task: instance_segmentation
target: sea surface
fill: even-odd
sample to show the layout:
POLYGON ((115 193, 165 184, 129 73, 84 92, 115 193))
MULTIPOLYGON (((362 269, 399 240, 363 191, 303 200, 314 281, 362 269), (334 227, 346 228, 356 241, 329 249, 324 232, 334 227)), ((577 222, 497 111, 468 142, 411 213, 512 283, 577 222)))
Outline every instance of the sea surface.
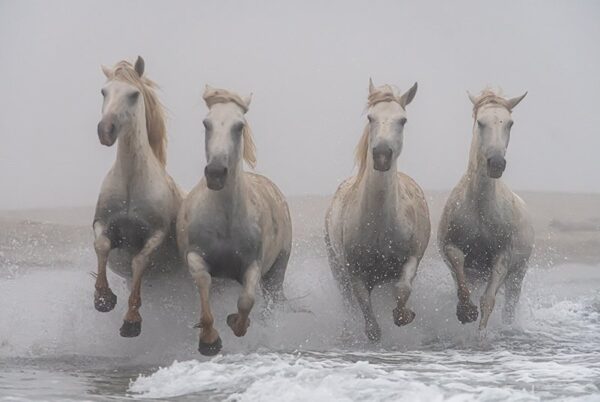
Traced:
POLYGON ((88 238, 83 238, 67 257, 60 252, 42 264, 27 266, 16 260, 3 260, 0 269, 0 401, 140 400, 285 401, 600 401, 600 266, 551 261, 529 268, 515 325, 506 327, 501 320, 502 295, 498 301, 487 332, 479 334, 475 324, 461 325, 455 317, 456 296, 450 273, 434 252, 422 262, 409 303, 418 315, 413 323, 401 329, 393 325, 392 317, 393 302, 387 286, 376 290, 374 301, 383 333, 381 344, 370 344, 363 333, 363 318, 344 312, 318 236, 296 240, 285 284, 289 302, 283 306, 265 306, 261 299, 257 302, 247 336, 236 339, 225 323, 225 317, 235 309, 239 285, 225 281, 217 282, 211 297, 217 326, 224 343, 222 353, 210 359, 197 353, 198 330, 192 328, 199 318, 196 291, 185 273, 143 284, 143 326, 140 338, 122 339, 118 332, 127 302, 127 282, 114 275, 108 276, 119 303, 111 313, 98 313, 93 306, 93 277, 95 258, 88 238))

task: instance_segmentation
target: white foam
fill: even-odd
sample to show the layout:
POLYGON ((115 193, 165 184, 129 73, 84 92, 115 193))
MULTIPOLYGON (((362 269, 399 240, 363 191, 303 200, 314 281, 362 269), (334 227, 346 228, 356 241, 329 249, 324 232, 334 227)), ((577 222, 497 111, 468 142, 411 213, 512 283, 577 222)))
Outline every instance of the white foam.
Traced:
POLYGON ((160 369, 149 377, 141 376, 130 385, 129 391, 137 398, 165 398, 193 394, 199 397, 205 392, 235 401, 389 401, 434 401, 517 400, 539 400, 534 393, 516 389, 482 386, 471 387, 457 382, 448 382, 445 387, 440 387, 435 379, 419 380, 416 372, 363 361, 352 362, 336 358, 326 360, 288 354, 258 354, 219 356, 204 362, 196 361, 176 362, 169 367, 160 369))

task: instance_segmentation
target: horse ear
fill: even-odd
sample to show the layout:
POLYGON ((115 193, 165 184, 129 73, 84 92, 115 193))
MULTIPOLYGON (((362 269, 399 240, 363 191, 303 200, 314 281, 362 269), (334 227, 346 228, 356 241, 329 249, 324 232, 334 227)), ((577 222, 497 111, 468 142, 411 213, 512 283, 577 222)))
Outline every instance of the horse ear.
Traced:
POLYGON ((104 65, 101 65, 101 68, 103 73, 106 77, 107 78, 111 78, 112 74, 113 74, 112 70, 108 67, 104 65))
POLYGON ((251 93, 247 96, 243 97, 243 101, 246 106, 246 108, 249 108, 252 98, 253 93, 251 93))
POLYGON ((473 95, 467 90, 467 94, 469 98, 473 105, 475 105, 477 102, 477 97, 476 97, 473 95))
POLYGON ((372 94, 375 90, 376 89, 373 83, 372 78, 369 78, 369 94, 372 94))
POLYGON ((512 98, 507 101, 509 106, 510 111, 511 110, 516 106, 524 99, 528 92, 526 91, 523 95, 513 98, 512 98))
POLYGON ((142 77, 144 72, 145 64, 144 59, 140 56, 139 55, 135 63, 135 70, 140 78, 141 77, 142 77))
POLYGON ((401 96, 400 100, 400 104, 401 104, 403 108, 410 103, 411 103, 415 96, 417 91, 418 85, 416 81, 413 86, 405 93, 401 96))

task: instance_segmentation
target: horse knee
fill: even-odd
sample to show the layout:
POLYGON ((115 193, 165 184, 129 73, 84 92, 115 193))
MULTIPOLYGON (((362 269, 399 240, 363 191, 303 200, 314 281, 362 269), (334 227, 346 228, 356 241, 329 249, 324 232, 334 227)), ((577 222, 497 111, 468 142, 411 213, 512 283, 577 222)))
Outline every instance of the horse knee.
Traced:
POLYGON ((94 248, 96 252, 97 255, 102 255, 106 254, 110 251, 111 247, 111 243, 108 237, 107 237, 103 235, 99 235, 94 241, 94 248))

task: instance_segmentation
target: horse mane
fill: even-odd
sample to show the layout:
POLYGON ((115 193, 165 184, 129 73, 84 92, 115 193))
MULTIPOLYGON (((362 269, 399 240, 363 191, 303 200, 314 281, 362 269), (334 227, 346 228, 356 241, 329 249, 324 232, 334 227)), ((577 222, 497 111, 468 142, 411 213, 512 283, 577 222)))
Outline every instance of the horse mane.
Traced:
POLYGON ((506 108, 509 112, 513 112, 511 108, 508 101, 503 97, 501 95, 502 91, 499 89, 495 89, 488 87, 482 90, 475 100, 473 104, 473 117, 476 118, 479 109, 486 105, 498 105, 506 108))
MULTIPOLYGON (((218 103, 233 103, 240 107, 243 111, 245 115, 249 109, 249 105, 237 94, 227 90, 209 87, 207 86, 203 95, 203 98, 209 108, 218 103)), ((256 149, 251 129, 247 123, 244 126, 242 133, 243 143, 243 159, 251 168, 255 168, 256 164, 256 149)))
MULTIPOLYGON (((398 88, 387 84, 375 88, 375 90, 369 93, 366 109, 372 107, 378 103, 383 102, 397 102, 404 109, 401 102, 401 94, 398 88)), ((368 153, 369 124, 367 123, 364 128, 363 133, 355 149, 355 163, 358 167, 358 171, 354 183, 355 186, 361 181, 365 173, 367 165, 368 153)))
POLYGON ((116 64, 109 79, 113 79, 122 81, 134 86, 142 93, 144 99, 146 124, 148 140, 151 148, 155 156, 164 168, 166 164, 166 152, 167 140, 165 118, 165 111, 164 107, 159 100, 156 93, 157 84, 144 76, 140 77, 131 63, 124 60, 116 64))

